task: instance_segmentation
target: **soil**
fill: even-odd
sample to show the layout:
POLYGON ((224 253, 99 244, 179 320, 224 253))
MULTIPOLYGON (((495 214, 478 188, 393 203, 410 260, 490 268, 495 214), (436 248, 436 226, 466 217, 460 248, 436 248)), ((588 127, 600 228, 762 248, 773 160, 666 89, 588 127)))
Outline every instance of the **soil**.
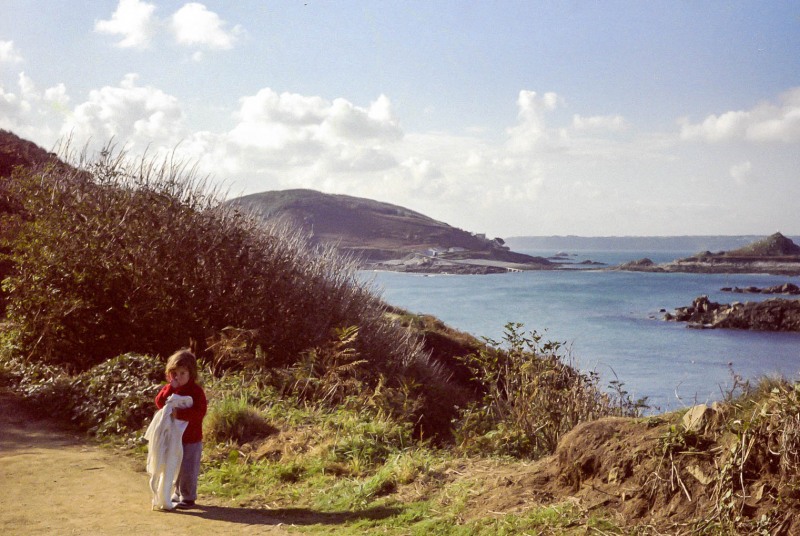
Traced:
POLYGON ((217 536, 245 534, 288 534, 284 526, 336 522, 322 514, 300 509, 267 510, 235 507, 200 497, 197 508, 192 510, 165 512, 151 510, 148 480, 143 461, 137 462, 110 449, 88 444, 85 438, 55 423, 36 417, 9 394, 0 394, 0 479, 2 490, 0 494, 0 530, 3 536, 45 534, 118 535, 141 534, 213 534, 217 536))
MULTIPOLYGON (((723 522, 720 515, 720 494, 729 489, 736 498, 746 486, 746 500, 734 499, 731 503, 741 521, 755 525, 763 515, 770 519, 765 534, 800 536, 800 504, 796 493, 788 488, 774 469, 755 453, 749 477, 726 487, 719 479, 718 468, 725 460, 721 452, 732 450, 728 438, 709 433, 697 434, 690 444, 681 444, 674 450, 665 448, 666 439, 676 427, 674 418, 649 419, 605 418, 579 425, 563 437, 555 453, 526 467, 516 464, 492 469, 492 479, 486 479, 483 491, 472 498, 465 517, 472 518, 523 512, 534 506, 571 502, 584 513, 586 519, 599 511, 620 526, 637 533, 687 535, 710 530, 715 533, 723 522)), ((709 431, 719 428, 713 417, 706 427, 709 431)))

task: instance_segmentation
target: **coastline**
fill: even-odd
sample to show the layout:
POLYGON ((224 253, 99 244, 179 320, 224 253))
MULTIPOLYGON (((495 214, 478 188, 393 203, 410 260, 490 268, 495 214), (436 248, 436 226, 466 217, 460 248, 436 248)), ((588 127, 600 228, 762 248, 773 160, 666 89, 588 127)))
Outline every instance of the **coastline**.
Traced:
POLYGON ((751 261, 713 262, 705 262, 697 260, 679 260, 671 262, 658 264, 644 262, 648 259, 643 259, 608 268, 612 270, 616 270, 661 273, 738 274, 760 274, 790 276, 800 276, 800 258, 796 261, 779 261, 760 259, 755 259, 751 261))
POLYGON ((418 274, 486 275, 515 272, 542 270, 553 270, 562 269, 558 265, 538 263, 523 263, 490 259, 468 258, 453 259, 420 254, 415 254, 402 259, 367 262, 361 264, 360 269, 369 270, 418 274))
POLYGON ((652 263, 645 259, 609 266, 602 263, 524 263, 478 258, 448 259, 418 254, 408 258, 367 262, 361 264, 358 269, 425 274, 446 274, 483 275, 529 271, 621 271, 659 273, 734 274, 772 275, 796 277, 800 275, 800 261, 775 261, 762 259, 744 262, 706 262, 683 259, 664 263, 652 263))

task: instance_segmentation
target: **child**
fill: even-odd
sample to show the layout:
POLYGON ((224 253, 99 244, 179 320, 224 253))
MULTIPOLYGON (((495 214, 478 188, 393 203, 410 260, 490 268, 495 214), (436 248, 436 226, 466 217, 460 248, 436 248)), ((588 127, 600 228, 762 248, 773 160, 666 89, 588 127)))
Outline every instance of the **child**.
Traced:
POLYGON ((204 391, 197 383, 197 365, 195 356, 186 348, 173 354, 167 361, 166 370, 167 383, 156 396, 155 403, 159 409, 163 408, 170 395, 175 394, 192 397, 193 405, 189 408, 174 410, 174 418, 189 422, 182 436, 183 456, 177 479, 173 501, 177 502, 176 508, 189 509, 194 507, 197 496, 197 483, 199 474, 202 450, 202 422, 207 410, 207 401, 204 391))

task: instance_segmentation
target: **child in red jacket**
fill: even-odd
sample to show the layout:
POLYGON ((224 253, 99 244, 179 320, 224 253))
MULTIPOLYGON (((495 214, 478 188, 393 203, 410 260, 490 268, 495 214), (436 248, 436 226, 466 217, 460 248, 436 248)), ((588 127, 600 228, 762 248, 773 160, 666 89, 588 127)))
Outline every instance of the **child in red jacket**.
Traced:
POLYGON ((182 436, 183 456, 177 479, 173 500, 179 509, 189 509, 194 507, 197 496, 197 486, 202 450, 202 422, 207 410, 207 401, 204 391, 197 383, 197 364, 195 356, 186 348, 173 354, 167 361, 166 370, 167 384, 160 390, 155 399, 156 406, 160 409, 164 406, 169 396, 173 394, 192 397, 193 405, 189 408, 174 410, 173 417, 189 422, 182 436))

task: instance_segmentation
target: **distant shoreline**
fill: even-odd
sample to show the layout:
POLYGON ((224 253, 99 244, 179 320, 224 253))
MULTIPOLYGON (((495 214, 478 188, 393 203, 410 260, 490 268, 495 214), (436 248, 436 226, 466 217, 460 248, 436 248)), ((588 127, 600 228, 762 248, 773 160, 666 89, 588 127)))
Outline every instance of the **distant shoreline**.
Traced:
MULTIPOLYGON (((577 250, 592 251, 688 251, 692 252, 730 250, 745 246, 764 237, 764 235, 687 235, 665 236, 610 236, 594 237, 567 235, 551 235, 549 236, 517 236, 505 238, 505 244, 515 251, 526 250, 534 250, 573 251, 577 250)), ((786 235, 796 243, 800 243, 800 236, 786 235)))

